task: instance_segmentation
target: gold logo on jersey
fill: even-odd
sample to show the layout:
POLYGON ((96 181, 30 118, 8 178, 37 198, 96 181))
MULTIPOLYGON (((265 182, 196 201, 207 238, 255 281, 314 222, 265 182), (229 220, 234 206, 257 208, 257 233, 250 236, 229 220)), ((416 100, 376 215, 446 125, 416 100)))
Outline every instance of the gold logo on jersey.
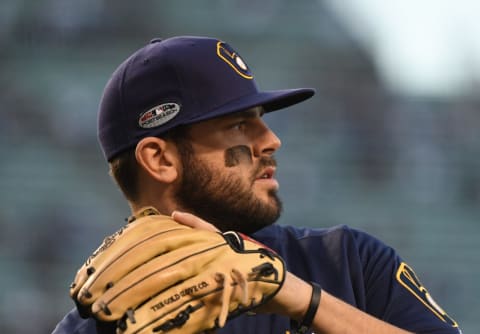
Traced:
POLYGON ((236 51, 234 50, 227 44, 221 41, 217 42, 217 55, 231 67, 237 73, 244 78, 249 79, 253 79, 253 75, 246 64, 236 51))
POLYGON ((427 290, 421 283, 412 268, 409 267, 406 263, 402 262, 396 274, 397 281, 411 293, 427 307, 431 311, 439 318, 443 321, 455 327, 459 327, 456 321, 449 317, 447 313, 436 303, 427 290))

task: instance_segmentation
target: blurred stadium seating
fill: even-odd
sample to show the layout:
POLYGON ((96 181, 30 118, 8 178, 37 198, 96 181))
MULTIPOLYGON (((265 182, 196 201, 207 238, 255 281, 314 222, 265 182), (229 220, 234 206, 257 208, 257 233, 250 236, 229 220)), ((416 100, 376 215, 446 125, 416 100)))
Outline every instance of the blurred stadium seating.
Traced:
POLYGON ((127 206, 109 178, 96 138, 96 109, 103 87, 114 68, 129 54, 152 38, 186 34, 216 36, 234 45, 252 68, 261 87, 267 89, 303 86, 318 89, 314 99, 285 111, 265 116, 284 145, 278 155, 281 190, 285 211, 280 223, 323 227, 335 224, 345 224, 368 231, 396 248, 411 265, 436 299, 467 332, 475 333, 476 315, 480 309, 479 223, 480 211, 480 98, 471 91, 455 98, 402 96, 387 89, 381 81, 369 52, 354 39, 321 1, 147 1, 139 2, 104 0, 71 0, 23 1, 5 0, 0 5, 0 267, 0 333, 48 333, 73 305, 66 292, 78 266, 104 236, 118 228, 129 213, 127 206))

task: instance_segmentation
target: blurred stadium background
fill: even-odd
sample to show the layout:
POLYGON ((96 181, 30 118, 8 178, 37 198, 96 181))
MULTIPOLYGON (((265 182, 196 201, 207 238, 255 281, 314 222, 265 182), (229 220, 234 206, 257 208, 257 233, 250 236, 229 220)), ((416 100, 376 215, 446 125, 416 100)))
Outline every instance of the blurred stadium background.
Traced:
POLYGON ((30 1, 6 0, 0 1, 0 287, 0 333, 48 333, 73 305, 66 292, 77 268, 104 237, 122 225, 129 209, 109 178, 96 138, 96 111, 101 92, 111 72, 127 56, 152 38, 186 34, 217 36, 236 47, 253 70, 262 89, 313 87, 318 90, 315 98, 289 110, 266 116, 284 143, 278 155, 280 184, 286 210, 280 222, 322 227, 340 223, 366 230, 395 247, 416 272, 440 305, 459 322, 465 333, 475 333, 480 304, 479 234, 480 230, 480 104, 479 93, 480 73, 477 17, 480 7, 473 1, 401 1, 227 0, 169 1, 57 0, 30 1))

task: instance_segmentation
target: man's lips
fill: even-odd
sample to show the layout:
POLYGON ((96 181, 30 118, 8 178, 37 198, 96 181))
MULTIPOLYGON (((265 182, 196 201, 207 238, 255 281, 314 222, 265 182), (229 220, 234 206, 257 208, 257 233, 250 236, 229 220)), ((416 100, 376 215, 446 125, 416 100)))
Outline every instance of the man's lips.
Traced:
POLYGON ((279 189, 279 185, 278 181, 274 178, 276 169, 274 168, 276 167, 268 167, 263 169, 261 173, 258 173, 256 178, 254 181, 257 185, 261 185, 266 186, 269 188, 279 189))
POLYGON ((277 170, 273 167, 268 167, 264 169, 263 169, 261 173, 257 174, 256 180, 269 179, 273 179, 275 174, 275 170, 277 170))

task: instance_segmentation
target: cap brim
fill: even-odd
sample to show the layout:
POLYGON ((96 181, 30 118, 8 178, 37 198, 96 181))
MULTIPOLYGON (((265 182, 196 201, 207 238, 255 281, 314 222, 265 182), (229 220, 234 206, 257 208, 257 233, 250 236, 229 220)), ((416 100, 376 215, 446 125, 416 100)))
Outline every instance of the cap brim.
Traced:
POLYGON ((266 112, 270 112, 289 107, 304 101, 310 98, 315 94, 315 90, 310 88, 299 88, 297 89, 290 89, 258 92, 252 95, 245 96, 230 102, 220 107, 210 111, 195 119, 191 119, 188 123, 192 123, 217 117, 259 106, 263 106, 266 112))

